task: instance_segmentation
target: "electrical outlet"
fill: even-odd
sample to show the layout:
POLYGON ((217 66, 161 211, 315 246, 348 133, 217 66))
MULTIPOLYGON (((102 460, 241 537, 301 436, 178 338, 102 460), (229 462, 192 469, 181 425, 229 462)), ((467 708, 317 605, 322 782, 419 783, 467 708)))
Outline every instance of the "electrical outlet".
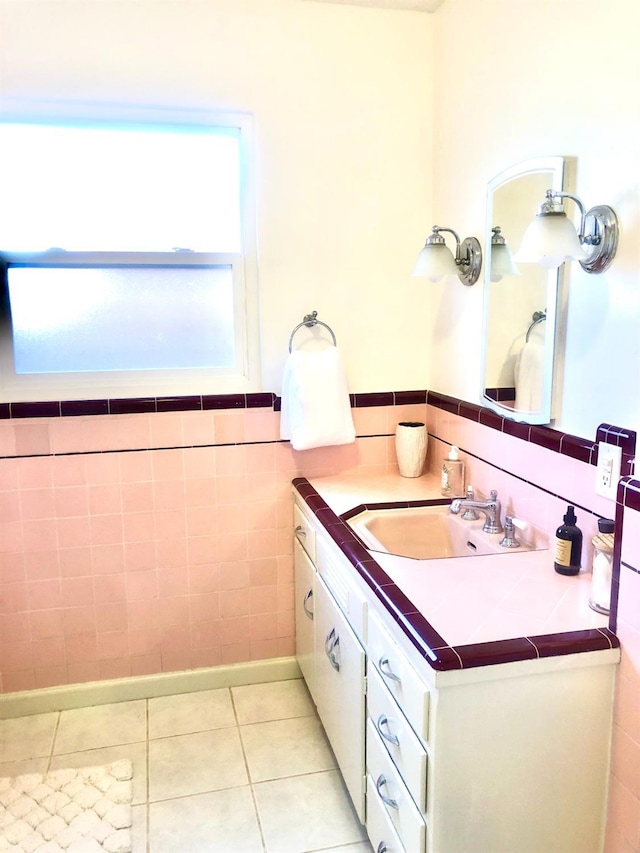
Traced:
POLYGON ((620 447, 603 442, 599 442, 598 447, 598 460, 596 476, 596 493, 607 498, 616 500, 618 482, 621 474, 621 463, 622 451, 620 447))

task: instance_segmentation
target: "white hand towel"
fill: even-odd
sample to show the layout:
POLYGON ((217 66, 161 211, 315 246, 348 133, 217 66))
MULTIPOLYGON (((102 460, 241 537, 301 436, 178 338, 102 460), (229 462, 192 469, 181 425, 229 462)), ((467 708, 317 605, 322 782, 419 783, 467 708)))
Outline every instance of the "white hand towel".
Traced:
POLYGON ((542 407, 544 355, 544 343, 534 340, 530 340, 524 344, 515 366, 515 378, 516 392, 515 409, 522 411, 529 411, 533 412, 540 411, 542 407))
POLYGON ((346 378, 339 351, 335 346, 324 349, 311 351, 295 350, 289 354, 283 373, 280 431, 281 438, 290 440, 292 447, 296 450, 351 443, 355 441, 355 433, 346 378))

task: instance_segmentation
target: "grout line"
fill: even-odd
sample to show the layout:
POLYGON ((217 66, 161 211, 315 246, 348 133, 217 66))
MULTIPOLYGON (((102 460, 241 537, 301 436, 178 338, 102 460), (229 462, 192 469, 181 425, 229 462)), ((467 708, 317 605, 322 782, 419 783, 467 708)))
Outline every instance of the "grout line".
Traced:
POLYGON ((252 801, 263 850, 266 853, 267 849, 266 841, 259 812, 252 779, 241 731, 241 727, 232 688, 229 688, 231 702, 235 719, 244 762, 252 801))
POLYGON ((51 748, 47 763, 46 769, 46 773, 50 772, 52 760, 53 760, 55 745, 60 725, 61 719, 61 711, 58 711, 56 723, 54 729, 54 734, 52 739, 51 748))

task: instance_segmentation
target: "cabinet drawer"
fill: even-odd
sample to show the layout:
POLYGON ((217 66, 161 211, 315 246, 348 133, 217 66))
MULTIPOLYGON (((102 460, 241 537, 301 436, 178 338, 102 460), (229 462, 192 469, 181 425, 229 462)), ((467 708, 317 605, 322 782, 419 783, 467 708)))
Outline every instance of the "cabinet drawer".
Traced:
POLYGON ((374 853, 405 853, 404 848, 391 821, 386 812, 384 806, 377 793, 374 780, 367 775, 367 820, 366 824, 367 832, 374 853))
POLYGON ((316 563, 316 531, 312 525, 297 505, 294 504, 294 528, 295 536, 308 554, 313 562, 316 563))
POLYGON ((366 643, 367 604, 364 596, 350 579, 348 574, 353 569, 334 553, 335 545, 327 543, 320 537, 317 542, 317 571, 324 581, 347 619, 351 627, 361 642, 366 643))
POLYGON ((372 799, 380 805, 392 823, 405 849, 414 853, 421 853, 425 850, 426 832, 426 825, 423 817, 418 810, 393 763, 388 755, 372 722, 368 719, 366 755, 367 774, 371 779, 373 788, 372 799))
POLYGON ((378 617, 372 613, 368 619, 368 648, 369 660, 373 661, 385 684, 420 738, 426 743, 428 739, 429 707, 429 690, 407 661, 403 652, 382 625, 378 617))
POLYGON ((426 809, 427 752, 382 681, 375 668, 371 666, 368 671, 368 684, 367 693, 368 715, 381 737, 381 741, 400 773, 409 791, 417 806, 423 813, 426 809))

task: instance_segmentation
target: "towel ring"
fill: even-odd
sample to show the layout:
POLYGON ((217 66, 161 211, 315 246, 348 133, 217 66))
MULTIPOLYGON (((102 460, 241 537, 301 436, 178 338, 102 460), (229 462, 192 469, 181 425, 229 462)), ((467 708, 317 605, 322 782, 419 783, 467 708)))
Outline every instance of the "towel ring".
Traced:
POLYGON ((532 316, 532 322, 529 327, 526 334, 525 342, 529 341, 530 334, 534 327, 540 323, 546 320, 546 311, 536 311, 532 316))
POLYGON ((291 353, 293 339, 297 331, 303 327, 311 328, 316 325, 320 325, 328 330, 332 338, 334 346, 337 346, 336 336, 330 326, 321 321, 317 320, 317 311, 313 311, 311 314, 305 315, 302 322, 295 326, 290 336, 289 343, 289 353, 291 353))

